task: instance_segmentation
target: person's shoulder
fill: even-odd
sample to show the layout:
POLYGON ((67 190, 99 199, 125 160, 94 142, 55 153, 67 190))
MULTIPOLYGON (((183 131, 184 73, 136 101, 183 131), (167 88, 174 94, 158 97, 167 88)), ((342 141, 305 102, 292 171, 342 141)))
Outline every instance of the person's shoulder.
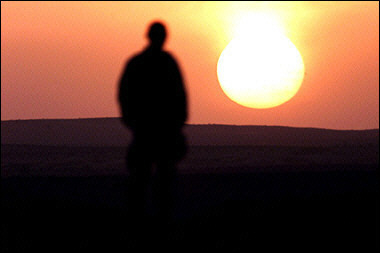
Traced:
POLYGON ((133 54, 130 58, 129 62, 134 62, 141 61, 144 57, 144 52, 140 52, 133 54))
POLYGON ((129 58, 127 59, 126 64, 127 66, 132 67, 139 64, 140 63, 144 61, 143 58, 144 58, 142 53, 140 52, 134 54, 129 58))
POLYGON ((164 50, 166 51, 163 51, 161 52, 163 56, 167 57, 167 58, 175 60, 174 59, 174 57, 172 52, 168 51, 164 50))
POLYGON ((166 60, 174 64, 177 64, 177 61, 175 56, 169 51, 162 51, 163 56, 167 59, 166 60))

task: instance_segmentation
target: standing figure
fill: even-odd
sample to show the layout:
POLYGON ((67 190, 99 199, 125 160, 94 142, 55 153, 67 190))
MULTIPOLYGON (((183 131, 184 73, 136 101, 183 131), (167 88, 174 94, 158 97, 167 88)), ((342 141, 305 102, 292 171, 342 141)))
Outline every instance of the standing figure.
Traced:
POLYGON ((167 35, 165 27, 161 22, 155 22, 150 25, 148 32, 149 45, 141 52, 130 59, 127 63, 119 84, 119 100, 123 122, 131 131, 134 136, 127 155, 127 165, 129 172, 129 207, 132 218, 137 220, 143 217, 147 200, 147 192, 153 169, 156 167, 157 183, 153 189, 160 219, 164 220, 169 218, 173 203, 173 187, 176 171, 176 165, 184 156, 186 152, 185 136, 181 132, 187 118, 187 99, 182 77, 178 66, 172 55, 162 49, 167 35))

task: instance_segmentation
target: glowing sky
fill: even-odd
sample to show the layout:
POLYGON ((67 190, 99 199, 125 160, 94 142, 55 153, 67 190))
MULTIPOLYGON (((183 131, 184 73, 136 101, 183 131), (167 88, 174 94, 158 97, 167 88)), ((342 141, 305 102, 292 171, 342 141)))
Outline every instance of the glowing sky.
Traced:
POLYGON ((373 2, 163 2, 27 2, 1 1, 1 119, 79 118, 102 117, 118 117, 119 113, 116 97, 118 82, 125 61, 133 54, 145 47, 147 42, 145 35, 148 24, 153 20, 159 19, 165 22, 170 32, 166 47, 177 59, 184 75, 189 98, 190 118, 188 123, 197 124, 277 125, 304 127, 316 127, 338 129, 366 129, 379 127, 379 2, 373 2), (289 101, 280 106, 269 109, 250 109, 237 104, 226 96, 219 85, 216 72, 219 55, 241 27, 240 22, 255 13, 269 13, 277 18, 287 36, 295 45, 303 56, 306 72, 304 81, 298 93, 289 101))

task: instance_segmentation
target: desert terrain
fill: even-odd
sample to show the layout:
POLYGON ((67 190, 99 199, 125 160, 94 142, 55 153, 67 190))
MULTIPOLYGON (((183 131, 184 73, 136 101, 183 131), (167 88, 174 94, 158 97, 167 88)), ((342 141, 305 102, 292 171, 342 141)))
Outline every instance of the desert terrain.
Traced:
MULTIPOLYGON (((187 156, 179 163, 176 184, 176 201, 173 220, 169 229, 168 244, 174 251, 190 249, 222 250, 227 249, 237 251, 290 249, 297 252, 315 250, 357 250, 363 252, 374 251, 378 245, 378 198, 379 130, 337 130, 267 126, 189 125, 185 129, 188 146, 187 156)), ((2 243, 3 250, 83 250, 128 248, 126 213, 126 197, 128 172, 125 165, 126 148, 131 139, 130 133, 122 126, 118 118, 102 119, 1 121, 1 162, 3 222, 2 243)), ((154 206, 147 206, 151 213, 146 222, 146 241, 154 240, 163 228, 154 226, 154 206)))

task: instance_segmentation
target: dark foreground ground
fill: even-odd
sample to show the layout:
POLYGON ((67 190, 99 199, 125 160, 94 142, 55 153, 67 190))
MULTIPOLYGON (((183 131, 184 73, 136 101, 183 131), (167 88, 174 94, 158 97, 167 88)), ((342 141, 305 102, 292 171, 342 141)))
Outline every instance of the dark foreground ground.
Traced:
POLYGON ((173 221, 164 227, 155 219, 152 202, 148 206, 149 213, 140 225, 141 233, 131 229, 131 219, 126 214, 128 210, 125 162, 126 147, 132 137, 118 119, 104 119, 1 121, 1 252, 146 252, 150 249, 166 252, 303 252, 378 252, 379 246, 379 197, 377 168, 379 163, 379 130, 347 131, 321 129, 260 126, 189 125, 185 128, 189 149, 185 159, 180 163, 176 192, 176 202, 173 221))
MULTIPOLYGON (((167 228, 167 233, 159 227, 152 216, 148 216, 145 223, 144 235, 137 244, 130 243, 131 233, 128 229, 127 208, 125 202, 126 176, 52 177, 11 177, 2 179, 2 233, 2 252, 12 251, 29 252, 33 250, 50 252, 78 250, 85 252, 122 252, 134 246, 136 251, 144 252, 147 248, 156 249, 163 247, 176 252, 191 250, 207 251, 226 250, 230 252, 269 252, 288 249, 292 252, 346 252, 374 252, 379 249, 379 196, 376 166, 352 165, 352 167, 335 165, 327 171, 317 172, 315 168, 308 172, 266 172, 244 173, 184 174, 178 176, 177 197, 174 219, 167 228)), ((272 171, 292 171, 286 168, 278 168, 272 171)))

